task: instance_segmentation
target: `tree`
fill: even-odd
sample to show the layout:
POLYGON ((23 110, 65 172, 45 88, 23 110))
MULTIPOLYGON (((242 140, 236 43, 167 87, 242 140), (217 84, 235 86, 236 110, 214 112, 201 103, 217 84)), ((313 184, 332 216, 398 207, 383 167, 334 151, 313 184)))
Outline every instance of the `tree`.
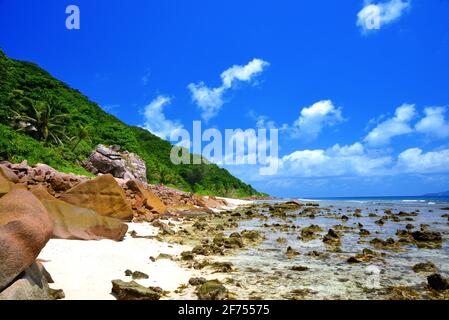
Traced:
POLYGON ((185 178, 187 182, 188 182, 192 189, 192 191, 195 191, 195 185, 203 180, 207 173, 206 171, 206 167, 203 165, 192 165, 190 170, 186 171, 185 178))
POLYGON ((73 153, 78 146, 83 140, 91 140, 90 137, 90 126, 88 125, 81 125, 83 124, 79 125, 77 131, 77 135, 71 138, 72 141, 77 141, 73 144, 71 152, 72 151, 73 153))
POLYGON ((65 127, 64 122, 70 115, 61 112, 57 113, 57 110, 61 110, 61 105, 54 99, 49 99, 45 101, 34 101, 30 104, 30 108, 27 108, 28 113, 20 113, 12 109, 13 116, 12 118, 14 127, 16 127, 16 131, 26 133, 31 135, 38 140, 48 142, 50 138, 54 143, 62 145, 63 144, 62 139, 69 139, 65 133, 65 127))

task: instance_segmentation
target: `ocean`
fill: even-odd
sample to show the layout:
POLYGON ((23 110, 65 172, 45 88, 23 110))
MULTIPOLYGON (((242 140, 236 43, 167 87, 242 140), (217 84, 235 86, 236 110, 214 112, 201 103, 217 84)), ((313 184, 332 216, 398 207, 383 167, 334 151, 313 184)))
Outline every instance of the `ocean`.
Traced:
POLYGON ((310 299, 387 299, 393 288, 412 288, 423 291, 427 282, 426 275, 415 273, 412 268, 414 264, 430 261, 435 264, 442 275, 449 276, 449 244, 447 240, 449 232, 449 219, 444 215, 448 214, 449 198, 445 197, 360 197, 358 198, 336 198, 302 199, 306 202, 314 202, 319 204, 319 209, 315 217, 308 217, 292 212, 287 219, 272 216, 267 214, 266 218, 241 221, 238 231, 247 230, 257 230, 265 234, 265 240, 259 245, 241 252, 235 255, 218 258, 222 261, 232 262, 238 270, 232 274, 232 279, 240 285, 238 298, 289 299, 293 298, 310 299), (431 231, 440 232, 444 240, 440 248, 434 249, 419 248, 412 244, 403 245, 397 250, 374 248, 369 241, 375 238, 384 240, 391 238, 398 240, 397 230, 405 230, 407 225, 413 225, 414 231, 424 227, 431 231), (329 228, 344 227, 340 252, 330 252, 323 243, 322 238, 329 228), (348 258, 361 253, 363 249, 371 249, 382 256, 377 260, 367 263, 351 264, 347 262, 348 258), (390 210, 394 213, 405 212, 416 212, 417 216, 396 222, 388 220, 382 225, 375 224, 384 214, 385 210, 390 210), (319 226, 323 230, 315 240, 305 241, 298 238, 301 229, 313 224, 319 226), (290 246, 300 254, 290 259, 286 256, 286 249, 290 246), (360 224, 371 233, 368 237, 359 236, 360 224), (297 265, 304 266, 308 269, 303 272, 295 272, 290 269, 297 265), (325 258, 317 258, 310 255, 312 251, 325 253, 325 258), (350 219, 344 223, 340 217, 346 214, 350 219), (361 212, 361 217, 352 216, 356 210, 361 212), (269 227, 277 224, 282 227, 269 227))

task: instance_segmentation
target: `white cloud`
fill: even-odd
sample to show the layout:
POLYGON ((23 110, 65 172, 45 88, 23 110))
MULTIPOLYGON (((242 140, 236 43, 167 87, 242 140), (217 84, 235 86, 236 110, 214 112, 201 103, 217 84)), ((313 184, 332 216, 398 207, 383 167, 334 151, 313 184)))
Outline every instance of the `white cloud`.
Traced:
POLYGON ((321 131, 326 126, 331 126, 344 120, 340 108, 336 108, 330 100, 324 100, 317 102, 311 106, 301 110, 300 116, 294 123, 292 127, 292 137, 300 137, 309 140, 316 139, 321 131))
POLYGON ((365 32, 372 30, 380 29, 381 27, 394 21, 400 18, 405 10, 410 7, 410 1, 396 0, 391 0, 386 2, 374 4, 372 1, 365 1, 365 5, 362 10, 358 13, 357 18, 357 25, 365 32))
POLYGON ((205 85, 204 82, 199 82, 198 84, 192 83, 188 85, 188 88, 191 92, 193 101, 195 102, 202 112, 202 118, 207 121, 216 116, 220 110, 224 103, 223 97, 227 90, 231 89, 236 82, 250 82, 267 67, 269 63, 260 59, 254 59, 244 66, 235 65, 221 73, 222 86, 215 88, 210 88, 205 85))
POLYGON ((380 146, 389 144, 392 138, 396 136, 407 134, 413 132, 413 129, 410 125, 411 120, 415 117, 416 113, 414 105, 408 104, 404 104, 397 108, 395 112, 395 116, 382 122, 376 126, 373 130, 371 130, 364 140, 367 143, 372 146, 380 146))
POLYGON ((349 176, 367 176, 385 174, 392 161, 391 157, 385 156, 380 157, 369 155, 365 150, 362 144, 356 143, 352 145, 342 146, 336 145, 329 149, 307 150, 297 151, 285 156, 281 159, 283 175, 287 176, 304 177, 326 177, 349 176))
POLYGON ((169 139, 171 134, 176 130, 183 128, 183 125, 178 121, 173 121, 166 118, 163 112, 163 108, 171 103, 172 98, 160 95, 149 104, 145 107, 144 111, 145 121, 142 127, 146 129, 155 135, 161 138, 165 139, 169 139))
POLYGON ((216 116, 224 103, 223 98, 224 89, 222 87, 218 88, 210 89, 202 82, 198 84, 191 83, 188 87, 192 94, 192 99, 202 111, 202 118, 207 121, 216 116))
POLYGON ((445 116, 446 108, 442 107, 428 107, 424 109, 425 117, 423 118, 416 124, 415 128, 418 132, 426 134, 429 136, 437 138, 445 138, 449 136, 449 123, 445 120, 445 116))
POLYGON ((400 172, 413 173, 436 173, 449 172, 449 149, 446 149, 424 153, 421 149, 417 148, 411 148, 401 153, 398 157, 397 168, 400 172))
POLYGON ((255 76, 259 74, 263 71, 265 67, 269 66, 269 63, 260 59, 254 59, 244 66, 239 65, 235 65, 222 73, 221 76, 223 84, 223 87, 228 88, 232 87, 233 83, 237 80, 238 81, 242 81, 247 82, 252 80, 255 76))

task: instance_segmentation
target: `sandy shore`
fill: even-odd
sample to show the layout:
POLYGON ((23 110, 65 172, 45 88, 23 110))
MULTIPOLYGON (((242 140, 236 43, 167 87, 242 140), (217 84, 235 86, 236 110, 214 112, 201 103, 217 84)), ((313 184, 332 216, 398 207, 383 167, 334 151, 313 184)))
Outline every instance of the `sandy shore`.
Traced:
MULTIPOLYGON (((127 234, 124 240, 119 242, 109 240, 93 241, 62 240, 56 239, 50 240, 38 257, 43 263, 55 282, 51 287, 55 289, 63 289, 67 300, 114 300, 111 290, 112 286, 111 281, 115 279, 121 279, 125 281, 131 281, 130 277, 125 277, 125 270, 140 271, 149 275, 149 279, 137 280, 143 286, 157 286, 172 292, 168 298, 178 298, 174 292, 181 284, 187 284, 190 278, 202 275, 197 271, 181 267, 178 263, 168 259, 159 260, 152 262, 149 257, 156 257, 162 253, 175 256, 184 251, 191 250, 191 247, 167 243, 145 238, 134 238, 127 234)), ((138 236, 156 236, 159 230, 148 223, 129 223, 129 232, 135 230, 138 236)), ((252 201, 224 198, 228 202, 229 206, 216 211, 233 209, 239 206, 251 204, 252 201)), ((183 295, 183 299, 189 298, 196 299, 196 297, 187 297, 183 295)))
POLYGON ((223 206, 222 208, 218 209, 212 209, 213 211, 217 211, 230 210, 234 209, 240 206, 244 206, 253 204, 255 202, 253 201, 245 200, 229 198, 219 197, 216 198, 225 200, 228 204, 228 206, 223 206))
MULTIPOLYGON (((140 271, 149 275, 149 279, 136 281, 145 286, 158 286, 165 290, 173 291, 181 284, 185 284, 193 275, 192 271, 180 267, 176 262, 166 259, 153 262, 148 258, 151 256, 156 257, 161 253, 177 255, 186 250, 192 250, 189 246, 173 245, 151 239, 139 238, 133 238, 128 235, 123 241, 117 242, 108 240, 94 241, 61 240, 55 239, 50 240, 39 256, 55 282, 51 287, 57 289, 64 289, 66 299, 72 300, 85 299, 111 300, 115 299, 110 293, 112 288, 111 280, 120 279, 127 281, 132 280, 124 274, 125 270, 140 271)), ((129 231, 134 230, 141 236, 157 235, 158 229, 146 223, 129 223, 129 231)))

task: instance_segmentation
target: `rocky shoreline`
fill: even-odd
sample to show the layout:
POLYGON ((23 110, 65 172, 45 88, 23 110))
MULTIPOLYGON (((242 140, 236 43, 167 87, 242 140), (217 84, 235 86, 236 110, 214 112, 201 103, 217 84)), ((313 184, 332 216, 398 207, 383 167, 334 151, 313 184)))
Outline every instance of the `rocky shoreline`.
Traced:
POLYGON ((339 207, 296 201, 249 201, 198 196, 162 186, 153 186, 140 179, 121 179, 105 173, 93 178, 60 173, 45 165, 36 165, 1 163, 0 171, 0 299, 120 299, 125 300, 190 299, 449 299, 448 264, 440 261, 448 261, 447 241, 449 217, 444 208, 402 211, 395 208, 339 207), (367 270, 374 272, 382 268, 382 282, 375 288, 366 286, 367 270), (438 263, 423 259, 439 256, 438 263), (411 264, 418 257, 423 260, 411 264))
MULTIPOLYGON (((108 241, 110 246, 126 242, 127 237, 132 239, 140 237, 134 229, 129 229, 129 225, 146 224, 163 234, 173 232, 169 225, 161 220, 170 218, 175 222, 185 215, 207 214, 222 207, 230 206, 225 200, 212 197, 204 197, 161 186, 150 185, 140 179, 129 179, 115 178, 110 174, 100 174, 94 178, 61 173, 44 164, 29 166, 26 161, 17 164, 2 161, 0 168, 0 299, 46 299, 61 298, 63 291, 50 289, 48 284, 55 281, 46 270, 45 266, 52 263, 38 257, 41 252, 54 243, 70 243, 83 242, 93 247, 102 241, 108 241)), ((70 260, 62 262, 68 264, 79 258, 74 252, 70 260)), ((73 280, 78 278, 72 273, 73 280)), ((152 244, 159 248, 161 244, 152 244)), ((146 236, 141 239, 149 240, 146 236)))

